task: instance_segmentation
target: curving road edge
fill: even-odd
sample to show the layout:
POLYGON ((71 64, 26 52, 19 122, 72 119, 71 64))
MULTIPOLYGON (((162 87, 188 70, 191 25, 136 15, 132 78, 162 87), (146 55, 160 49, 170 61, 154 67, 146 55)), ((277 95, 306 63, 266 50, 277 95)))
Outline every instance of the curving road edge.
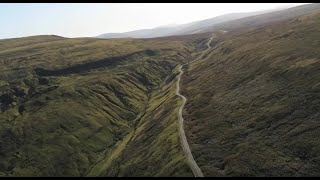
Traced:
POLYGON ((210 44, 212 40, 215 36, 213 35, 207 43, 208 44, 206 44, 208 48, 196 59, 190 62, 179 66, 179 73, 176 86, 176 95, 182 98, 182 103, 179 109, 178 113, 178 117, 179 133, 181 143, 189 165, 195 177, 204 177, 202 172, 201 170, 194 159, 192 154, 188 143, 185 134, 183 126, 183 122, 184 120, 182 114, 183 108, 186 103, 187 99, 186 97, 180 94, 180 80, 183 73, 183 69, 182 71, 183 66, 195 61, 202 57, 211 47, 210 44))

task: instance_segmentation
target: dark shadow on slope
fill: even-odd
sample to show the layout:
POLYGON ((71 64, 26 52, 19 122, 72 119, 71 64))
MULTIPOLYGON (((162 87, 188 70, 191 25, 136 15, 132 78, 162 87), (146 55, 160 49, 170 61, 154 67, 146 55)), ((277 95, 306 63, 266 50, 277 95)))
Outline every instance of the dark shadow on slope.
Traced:
POLYGON ((37 68, 33 71, 39 76, 59 76, 77 73, 82 73, 95 69, 106 67, 113 67, 119 64, 132 59, 136 57, 143 56, 153 56, 157 54, 157 52, 149 49, 132 53, 122 56, 111 57, 99 60, 93 62, 89 62, 81 64, 77 64, 72 66, 59 69, 50 70, 48 69, 41 68, 37 68))

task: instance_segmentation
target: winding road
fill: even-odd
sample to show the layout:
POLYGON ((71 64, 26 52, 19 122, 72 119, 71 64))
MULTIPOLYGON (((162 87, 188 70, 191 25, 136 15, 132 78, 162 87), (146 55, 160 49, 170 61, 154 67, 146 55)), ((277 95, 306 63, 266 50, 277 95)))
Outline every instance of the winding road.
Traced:
POLYGON ((176 91, 176 95, 182 98, 182 104, 179 109, 178 114, 179 134, 181 143, 189 165, 195 177, 204 177, 201 171, 201 170, 194 159, 192 154, 188 143, 186 138, 183 126, 183 122, 184 120, 182 114, 183 108, 186 103, 187 99, 186 97, 180 94, 180 80, 183 73, 183 69, 182 71, 183 66, 193 62, 199 59, 211 48, 210 44, 215 35, 213 35, 207 43, 207 48, 199 57, 194 60, 179 66, 179 73, 176 86, 177 86, 176 91))

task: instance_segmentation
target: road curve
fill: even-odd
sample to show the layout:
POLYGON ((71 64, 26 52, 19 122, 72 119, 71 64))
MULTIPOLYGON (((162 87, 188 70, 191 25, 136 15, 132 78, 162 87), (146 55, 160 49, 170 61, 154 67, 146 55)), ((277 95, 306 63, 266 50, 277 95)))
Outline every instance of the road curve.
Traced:
POLYGON ((213 35, 207 43, 207 47, 208 47, 199 57, 192 61, 191 62, 180 65, 179 70, 180 73, 179 73, 176 86, 176 95, 182 98, 182 103, 179 109, 178 113, 178 117, 179 133, 181 143, 189 165, 195 177, 204 177, 201 171, 201 170, 194 159, 192 154, 188 143, 185 134, 183 126, 183 122, 184 120, 182 114, 183 108, 186 103, 187 99, 186 97, 180 94, 180 83, 181 77, 183 73, 183 69, 182 71, 183 66, 195 61, 199 59, 211 48, 210 44, 212 40, 215 36, 213 35))

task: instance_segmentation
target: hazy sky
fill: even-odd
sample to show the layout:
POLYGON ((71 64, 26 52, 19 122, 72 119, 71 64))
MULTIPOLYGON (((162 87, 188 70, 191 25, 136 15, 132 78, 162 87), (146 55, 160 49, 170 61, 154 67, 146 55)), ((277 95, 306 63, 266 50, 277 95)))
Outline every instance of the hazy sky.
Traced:
POLYGON ((248 12, 268 9, 291 5, 299 5, 304 3, 224 3, 169 3, 138 3, 134 4, 126 3, 91 3, 93 4, 85 3, 30 3, 26 4, 20 3, 8 4, 0 4, 0 39, 45 34, 53 34, 68 37, 84 37, 95 36, 109 32, 124 32, 138 29, 151 28, 163 25, 174 23, 180 24, 210 18, 227 13, 238 12, 248 12))

